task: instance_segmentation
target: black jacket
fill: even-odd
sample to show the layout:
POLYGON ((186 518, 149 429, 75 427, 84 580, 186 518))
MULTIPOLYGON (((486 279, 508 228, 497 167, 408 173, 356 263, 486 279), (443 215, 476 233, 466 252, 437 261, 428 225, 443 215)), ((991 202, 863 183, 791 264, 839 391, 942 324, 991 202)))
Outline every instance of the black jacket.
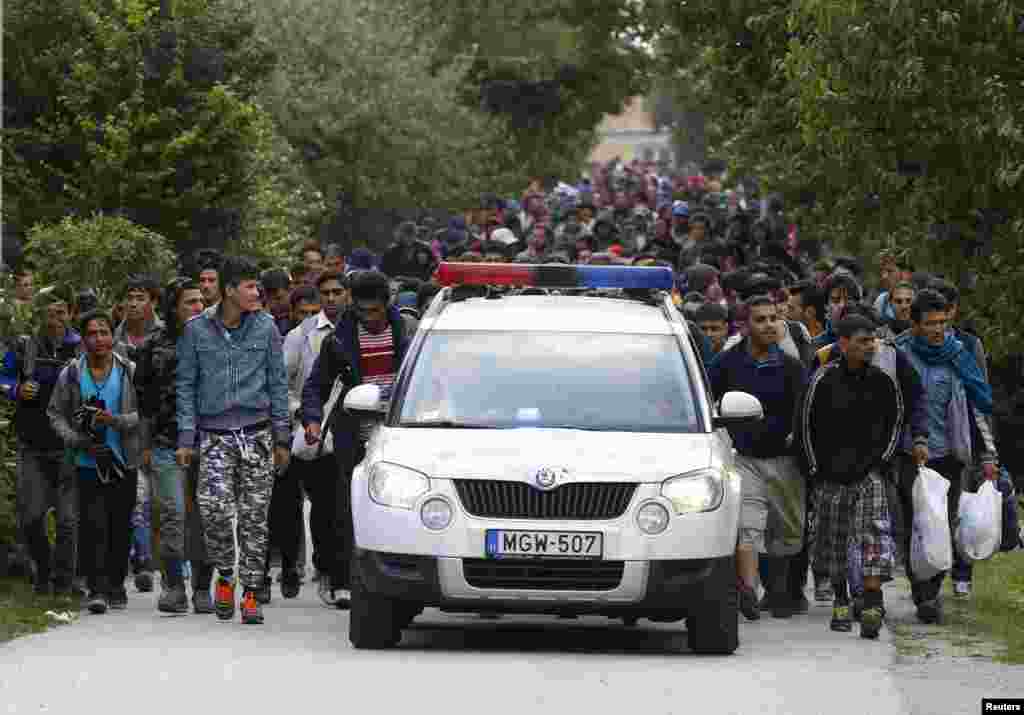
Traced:
POLYGON ((882 468, 891 458, 899 441, 904 419, 902 392, 896 379, 881 369, 870 365, 856 372, 850 370, 844 358, 829 362, 815 373, 807 390, 800 412, 800 443, 809 473, 821 481, 843 484, 853 484, 864 479, 870 471, 882 468))
MULTIPOLYGON (((321 422, 323 418, 323 407, 329 398, 335 380, 341 375, 344 388, 331 415, 329 426, 333 435, 335 454, 347 454, 356 446, 360 425, 360 419, 345 412, 342 406, 348 390, 362 383, 360 353, 357 318, 353 310, 349 308, 339 319, 335 330, 323 340, 320 353, 316 359, 302 391, 302 420, 304 425, 321 422)), ((412 339, 408 324, 392 305, 388 310, 388 321, 392 330, 394 346, 394 365, 396 373, 402 362, 412 339)))
POLYGON ((176 388, 175 381, 177 361, 177 338, 165 327, 148 337, 136 353, 137 360, 135 380, 140 416, 145 426, 143 447, 147 449, 155 446, 172 450, 176 448, 178 439, 176 412, 176 388))
POLYGON ((22 336, 15 340, 3 359, 3 365, 0 371, 0 385, 6 394, 16 405, 14 420, 15 431, 20 442, 28 446, 42 450, 61 450, 64 444, 52 427, 47 412, 49 402, 60 373, 64 366, 81 353, 81 339, 78 333, 69 329, 60 344, 54 344, 47 335, 39 334, 22 336), (21 383, 29 379, 39 384, 39 392, 33 400, 22 400, 18 394, 21 383))

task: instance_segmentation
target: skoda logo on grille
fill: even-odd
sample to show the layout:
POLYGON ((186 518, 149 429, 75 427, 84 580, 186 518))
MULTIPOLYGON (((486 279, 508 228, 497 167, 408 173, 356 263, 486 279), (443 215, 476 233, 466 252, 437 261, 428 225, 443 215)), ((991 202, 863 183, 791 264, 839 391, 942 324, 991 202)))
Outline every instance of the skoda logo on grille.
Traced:
POLYGON ((547 467, 539 469, 536 473, 535 478, 536 485, 541 489, 548 490, 555 488, 558 483, 560 475, 564 476, 566 470, 547 467))

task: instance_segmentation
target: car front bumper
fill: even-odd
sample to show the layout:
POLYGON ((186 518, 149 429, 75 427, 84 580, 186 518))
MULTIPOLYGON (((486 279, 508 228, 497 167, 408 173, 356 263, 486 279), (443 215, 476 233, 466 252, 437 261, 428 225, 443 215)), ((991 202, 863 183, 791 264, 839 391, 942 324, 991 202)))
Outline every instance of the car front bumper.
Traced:
POLYGON ((540 590, 524 588, 477 588, 467 581, 462 558, 393 554, 357 548, 352 567, 359 570, 360 581, 370 594, 449 611, 483 611, 529 613, 568 613, 619 616, 630 614, 678 618, 692 606, 716 599, 721 579, 720 569, 726 565, 732 570, 732 556, 720 558, 624 562, 622 580, 616 589, 597 591, 573 590, 540 590))

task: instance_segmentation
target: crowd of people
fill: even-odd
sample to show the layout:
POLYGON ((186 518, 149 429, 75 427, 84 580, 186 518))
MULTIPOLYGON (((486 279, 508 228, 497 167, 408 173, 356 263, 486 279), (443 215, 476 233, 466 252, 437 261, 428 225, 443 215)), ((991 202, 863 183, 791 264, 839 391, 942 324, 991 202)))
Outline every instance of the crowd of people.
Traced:
MULTIPOLYGON (((34 564, 34 587, 39 594, 78 595, 92 614, 125 607, 129 575, 140 592, 153 590, 159 541, 160 612, 185 613, 191 610, 231 620, 238 604, 244 623, 263 623, 263 606, 272 600, 271 555, 280 554, 280 595, 296 598, 306 577, 304 503, 310 501, 311 559, 320 598, 328 607, 347 607, 352 540, 349 481, 373 426, 335 408, 348 388, 370 381, 388 392, 423 311, 440 289, 432 279, 439 261, 504 263, 669 266, 676 272, 675 302, 704 346, 703 358, 715 397, 736 389, 758 396, 766 418, 753 427, 731 429, 743 482, 743 504, 736 556, 741 612, 751 620, 764 611, 781 618, 808 611, 807 576, 813 574, 813 599, 832 604, 831 629, 876 637, 884 620, 882 585, 904 567, 920 620, 941 621, 943 575, 917 580, 909 565, 913 483, 920 466, 931 467, 950 482, 949 519, 955 521, 960 493, 1001 476, 983 342, 959 323, 960 294, 953 283, 887 253, 872 267, 829 254, 828 246, 799 237, 776 199, 754 200, 743 185, 724 190, 721 178, 676 175, 652 163, 636 161, 594 167, 580 182, 535 181, 517 198, 485 197, 479 209, 439 220, 404 221, 382 253, 309 241, 288 268, 262 267, 245 258, 202 251, 166 287, 143 275, 128 282, 110 313, 101 309, 88 286, 58 286, 43 297, 38 332, 8 341, 0 387, 17 406, 19 524, 34 564), (57 539, 52 550, 45 530, 48 511, 56 513, 57 539), (154 535, 153 503, 160 514, 154 535)), ((958 556, 951 573, 957 597, 969 598, 972 566, 958 556)), ((18 301, 32 301, 32 271, 25 265, 17 271, 18 301)))

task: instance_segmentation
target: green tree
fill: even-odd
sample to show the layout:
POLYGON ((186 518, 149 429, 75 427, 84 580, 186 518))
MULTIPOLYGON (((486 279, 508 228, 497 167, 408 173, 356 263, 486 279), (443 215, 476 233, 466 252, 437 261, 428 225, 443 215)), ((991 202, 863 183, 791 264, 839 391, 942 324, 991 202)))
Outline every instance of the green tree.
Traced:
POLYGON ((98 215, 86 220, 67 218, 56 224, 35 226, 29 234, 25 251, 45 283, 73 289, 91 288, 97 291, 101 306, 109 307, 119 298, 129 276, 143 272, 161 281, 173 273, 176 258, 168 241, 163 237, 122 217, 98 215))
POLYGON ((877 246, 890 242, 907 248, 922 265, 937 269, 968 287, 971 272, 982 277, 967 305, 992 352, 999 357, 1024 346, 1018 315, 1024 299, 1024 206, 1020 201, 1024 175, 1024 40, 1018 29, 1019 9, 1000 1, 894 3, 887 5, 803 0, 794 4, 788 23, 793 36, 785 62, 786 77, 795 91, 800 134, 806 145, 829 157, 834 173, 841 175, 853 201, 871 192, 881 200, 865 231, 877 246))
POLYGON ((969 289, 974 274, 982 277, 965 302, 996 358, 1022 347, 1016 316, 1021 302, 1024 217, 1019 199, 1024 167, 1024 45, 1013 5, 995 0, 977 2, 864 4, 845 0, 766 2, 693 0, 687 3, 645 2, 659 60, 661 82, 674 87, 684 106, 697 106, 707 112, 709 149, 727 159, 733 174, 759 176, 764 188, 785 195, 788 216, 800 225, 802 236, 827 239, 839 251, 852 252, 872 265, 882 247, 907 252, 921 267, 942 272, 969 289))
POLYGON ((642 21, 642 4, 624 0, 482 0, 468 4, 459 0, 430 0, 421 4, 424 25, 442 33, 434 55, 435 68, 466 62, 462 83, 462 100, 469 106, 478 107, 491 82, 545 82, 557 84, 557 100, 549 111, 533 122, 514 114, 503 119, 510 139, 520 156, 526 159, 532 176, 561 175, 575 171, 596 140, 595 129, 605 115, 620 113, 627 99, 647 90, 652 57, 644 43, 647 34, 642 21), (563 156, 570 159, 571 167, 551 160, 563 156))
POLYGON ((241 212, 254 190, 250 153, 258 138, 259 112, 251 100, 259 83, 269 73, 274 57, 257 39, 245 4, 237 0, 133 0, 113 3, 102 0, 26 0, 7 6, 4 20, 5 114, 3 138, 5 194, 4 223, 24 231, 40 222, 54 222, 66 216, 121 211, 172 240, 184 252, 202 244, 222 244, 236 236, 241 212))
POLYGON ((322 193, 314 186, 306 172, 302 156, 276 128, 270 115, 263 111, 256 127, 257 136, 251 159, 253 193, 246 205, 239 240, 230 247, 232 251, 284 267, 295 257, 303 242, 320 231, 327 217, 327 206, 322 193))
POLYGON ((311 179, 324 196, 358 208, 397 208, 460 207, 484 187, 509 188, 519 162, 496 121, 456 101, 460 66, 432 74, 429 67, 435 40, 417 29, 414 16, 400 6, 363 0, 273 0, 259 5, 263 35, 280 51, 280 63, 261 97, 285 138, 301 152, 311 179))

